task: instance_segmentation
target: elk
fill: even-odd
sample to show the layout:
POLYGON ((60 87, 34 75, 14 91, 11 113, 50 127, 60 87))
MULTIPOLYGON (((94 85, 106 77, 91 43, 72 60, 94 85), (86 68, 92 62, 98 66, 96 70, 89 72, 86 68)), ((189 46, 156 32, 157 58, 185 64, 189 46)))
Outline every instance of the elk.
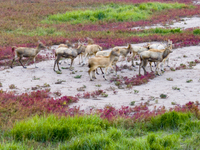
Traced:
MULTIPOLYGON (((128 54, 129 52, 130 54, 132 49, 131 44, 130 45, 129 43, 127 48, 123 47, 114 47, 113 50, 118 49, 120 50, 120 55, 124 57, 126 57, 128 54)), ((108 56, 110 53, 110 51, 98 51, 96 54, 96 56, 108 56)), ((116 56, 112 64, 113 65, 117 68, 116 63, 117 63, 119 59, 120 58, 116 56)), ((98 75, 98 72, 97 73, 98 75)))
POLYGON ((12 49, 13 54, 15 51, 15 54, 10 67, 13 68, 13 66, 12 66, 14 61, 18 58, 19 58, 19 61, 23 68, 27 68, 22 64, 21 59, 24 57, 28 57, 29 59, 25 65, 28 64, 29 61, 32 60, 34 61, 35 67, 36 69, 37 67, 35 63, 35 59, 37 55, 42 49, 46 49, 47 48, 42 42, 38 41, 38 46, 36 48, 24 47, 19 47, 13 46, 12 49))
MULTIPOLYGON (((166 46, 165 46, 162 44, 148 44, 148 48, 151 49, 155 49, 162 50, 166 48, 164 47, 169 47, 172 51, 172 41, 170 40, 169 39, 166 46)), ((167 60, 167 66, 170 67, 169 64, 169 54, 164 60, 163 58, 162 66, 161 70, 164 71, 165 60, 166 62, 167 60)), ((150 65, 151 67, 151 63, 150 61, 150 65)))
POLYGON ((88 45, 91 45, 95 43, 94 40, 88 37, 86 38, 88 42, 88 45))
POLYGON ((71 41, 70 43, 67 39, 65 42, 65 44, 61 44, 57 47, 59 48, 60 47, 65 47, 69 48, 70 47, 74 48, 74 47, 71 43, 71 41))
MULTIPOLYGON (((88 60, 88 66, 89 68, 88 73, 90 77, 90 81, 93 81, 93 78, 96 79, 95 74, 95 70, 100 67, 101 68, 105 68, 105 74, 103 76, 105 80, 107 80, 106 76, 108 67, 110 67, 114 70, 112 66, 112 64, 115 59, 115 58, 120 56, 120 51, 119 49, 115 49, 111 51, 109 55, 110 56, 97 56, 93 57, 88 60), (92 76, 91 74, 92 71, 92 76)), ((115 72, 116 74, 118 73, 116 72, 115 72)))
POLYGON ((74 48, 60 47, 55 50, 55 54, 56 60, 55 58, 54 66, 53 70, 55 71, 55 67, 57 63, 58 70, 61 71, 59 67, 59 61, 61 58, 62 57, 66 58, 70 58, 71 60, 70 70, 72 70, 72 65, 75 58, 84 51, 82 46, 80 44, 77 49, 74 48))
MULTIPOLYGON (((141 66, 143 68, 144 72, 144 74, 146 74, 146 70, 145 68, 148 62, 157 62, 156 70, 155 71, 158 69, 158 71, 160 70, 160 62, 164 61, 162 60, 164 59, 171 53, 172 53, 171 49, 168 45, 164 50, 151 49, 151 50, 141 52, 140 55, 140 59, 139 74, 140 75, 141 66)), ((161 74, 158 72, 158 76, 159 75, 161 74)))
POLYGON ((97 52, 102 50, 102 47, 96 44, 91 44, 93 45, 87 45, 85 49, 85 59, 83 61, 82 66, 86 65, 85 64, 86 59, 90 56, 94 55, 95 56, 97 52))
POLYGON ((134 59, 136 55, 140 55, 141 52, 146 51, 149 49, 148 46, 143 46, 145 47, 141 46, 132 46, 132 52, 131 50, 132 54, 133 52, 131 60, 133 68, 134 67, 135 67, 134 63, 134 59))
MULTIPOLYGON (((62 47, 71 48, 69 47, 74 48, 75 48, 73 44, 71 44, 71 41, 70 43, 67 39, 65 42, 65 44, 61 44, 57 47, 59 48, 62 47)), ((67 60, 67 64, 70 64, 68 62, 68 58, 67 60)), ((61 64, 61 63, 62 62, 58 63, 61 64)), ((64 62, 66 63, 65 60, 64 62)))

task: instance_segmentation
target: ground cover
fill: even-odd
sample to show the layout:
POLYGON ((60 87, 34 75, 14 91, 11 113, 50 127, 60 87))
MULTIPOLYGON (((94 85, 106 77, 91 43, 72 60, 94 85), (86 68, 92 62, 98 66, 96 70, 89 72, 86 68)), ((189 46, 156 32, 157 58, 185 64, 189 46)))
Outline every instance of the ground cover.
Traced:
POLYGON ((66 12, 65 14, 57 14, 48 16, 46 23, 49 23, 50 21, 54 21, 50 23, 64 22, 68 22, 72 24, 76 24, 81 23, 83 24, 89 22, 96 22, 100 20, 102 21, 111 22, 135 21, 144 20, 150 17, 153 13, 154 12, 160 11, 168 9, 180 9, 186 7, 186 5, 185 4, 173 3, 169 4, 165 3, 144 3, 136 5, 121 5, 112 3, 107 5, 103 5, 99 7, 95 7, 89 10, 82 10, 66 12))
POLYGON ((1 136, 3 140, 0 144, 2 149, 39 149, 82 149, 122 149, 126 150, 131 149, 196 149, 199 145, 199 111, 196 104, 190 102, 182 107, 178 106, 174 109, 167 111, 163 108, 159 110, 149 111, 148 108, 144 111, 140 108, 131 108, 125 107, 118 110, 108 106, 103 109, 96 112, 96 115, 82 115, 70 117, 52 115, 38 116, 38 115, 13 124, 13 126, 2 131, 1 136))

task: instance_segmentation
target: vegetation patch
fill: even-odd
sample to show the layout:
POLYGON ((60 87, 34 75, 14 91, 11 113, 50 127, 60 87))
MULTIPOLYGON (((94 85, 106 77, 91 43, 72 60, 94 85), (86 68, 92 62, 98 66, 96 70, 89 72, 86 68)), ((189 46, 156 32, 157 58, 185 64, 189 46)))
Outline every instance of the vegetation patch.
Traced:
POLYGON ((95 132, 99 132, 106 129, 109 125, 109 124, 106 120, 102 120, 101 118, 93 116, 67 117, 63 117, 59 118, 53 115, 51 115, 47 117, 40 117, 36 116, 29 120, 23 121, 20 122, 15 124, 11 131, 12 136, 17 140, 32 139, 36 141, 44 142, 49 141, 62 141, 67 140, 79 134, 91 133, 95 132))
POLYGON ((69 23, 74 24, 86 22, 95 22, 99 20, 108 21, 108 22, 125 21, 133 21, 144 20, 151 16, 153 12, 159 11, 167 9, 175 9, 182 8, 186 6, 185 4, 175 3, 160 3, 157 2, 153 3, 143 3, 135 5, 116 4, 112 3, 108 5, 104 6, 105 5, 99 6, 101 7, 94 8, 91 10, 87 10, 71 11, 67 12, 64 14, 57 14, 48 16, 47 20, 42 22, 48 23, 48 21, 67 22, 71 22, 69 23))
MULTIPOLYGON (((108 106, 103 111, 99 111, 99 115, 88 115, 70 117, 50 115, 48 116, 37 116, 15 123, 13 127, 4 135, 1 137, 9 137, 15 139, 9 146, 4 144, 1 145, 2 147, 11 146, 30 148, 29 144, 25 146, 22 144, 28 141, 37 144, 33 145, 44 149, 46 146, 50 149, 60 149, 62 150, 67 149, 71 150, 86 149, 128 149, 184 149, 187 147, 197 148, 199 145, 199 129, 200 121, 191 113, 187 113, 171 111, 152 117, 152 116, 147 119, 140 121, 130 116, 130 118, 122 117, 122 111, 126 116, 127 108, 123 108, 119 110, 120 116, 112 120, 103 119, 99 116, 104 113, 108 113, 108 110, 112 112, 117 110, 108 106)), ((148 113, 139 116, 144 118, 148 113)))

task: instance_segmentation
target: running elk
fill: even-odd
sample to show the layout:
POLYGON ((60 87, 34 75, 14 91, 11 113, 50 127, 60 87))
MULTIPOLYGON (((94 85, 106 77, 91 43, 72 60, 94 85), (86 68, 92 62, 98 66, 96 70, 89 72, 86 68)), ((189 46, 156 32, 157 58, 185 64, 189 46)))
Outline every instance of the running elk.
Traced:
POLYGON ((32 60, 34 61, 35 67, 36 69, 37 67, 35 63, 35 59, 38 53, 43 49, 49 48, 45 46, 42 42, 38 41, 38 46, 36 48, 24 47, 19 47, 13 46, 12 49, 13 54, 15 51, 15 55, 13 59, 10 67, 13 68, 13 66, 12 66, 14 61, 18 58, 19 58, 19 60, 20 64, 24 67, 22 68, 27 68, 22 64, 21 59, 24 57, 28 57, 29 59, 25 65, 28 64, 29 61, 32 60))

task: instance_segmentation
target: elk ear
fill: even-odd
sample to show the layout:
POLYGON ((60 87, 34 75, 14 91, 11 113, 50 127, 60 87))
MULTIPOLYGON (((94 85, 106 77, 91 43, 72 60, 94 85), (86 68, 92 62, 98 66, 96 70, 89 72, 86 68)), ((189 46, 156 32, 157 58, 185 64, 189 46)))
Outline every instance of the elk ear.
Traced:
POLYGON ((38 42, 39 44, 43 44, 39 39, 38 42))
POLYGON ((65 43, 68 44, 69 42, 69 40, 66 40, 65 43))

